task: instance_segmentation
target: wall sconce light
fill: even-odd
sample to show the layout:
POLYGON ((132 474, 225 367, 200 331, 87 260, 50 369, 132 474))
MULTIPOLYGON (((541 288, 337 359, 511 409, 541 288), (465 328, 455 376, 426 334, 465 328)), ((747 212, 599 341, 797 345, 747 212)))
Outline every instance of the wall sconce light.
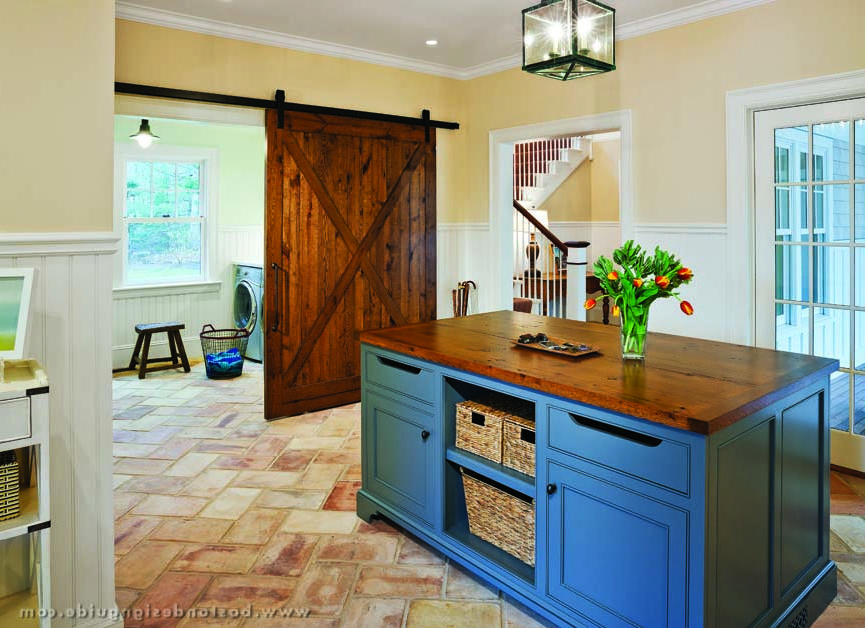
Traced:
POLYGON ((615 70, 615 9, 594 0, 545 0, 540 4, 523 10, 523 71, 562 80, 567 80, 615 70))
POLYGON ((161 139, 151 132, 148 119, 142 119, 138 132, 129 137, 133 139, 138 143, 141 148, 145 149, 149 147, 154 140, 161 139))

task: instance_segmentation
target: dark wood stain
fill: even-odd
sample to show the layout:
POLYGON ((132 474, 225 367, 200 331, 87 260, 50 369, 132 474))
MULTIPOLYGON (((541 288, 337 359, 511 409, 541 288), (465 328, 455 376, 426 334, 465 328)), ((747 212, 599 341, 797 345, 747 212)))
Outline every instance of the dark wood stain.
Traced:
POLYGON ((361 333, 362 342, 565 398, 701 434, 711 434, 738 421, 838 369, 837 360, 650 332, 645 365, 621 359, 619 328, 507 311, 502 311, 361 333), (521 334, 541 332, 599 347, 601 352, 578 360, 518 348, 510 342, 521 334))
POLYGON ((265 295, 265 417, 272 419, 354 402, 360 399, 359 332, 435 319, 435 136, 426 143, 424 129, 404 125, 291 112, 286 113, 285 129, 277 129, 275 111, 267 112, 266 258, 268 288, 265 295), (279 303, 276 298, 276 271, 279 275, 279 303), (270 329, 279 314, 277 330, 270 329))

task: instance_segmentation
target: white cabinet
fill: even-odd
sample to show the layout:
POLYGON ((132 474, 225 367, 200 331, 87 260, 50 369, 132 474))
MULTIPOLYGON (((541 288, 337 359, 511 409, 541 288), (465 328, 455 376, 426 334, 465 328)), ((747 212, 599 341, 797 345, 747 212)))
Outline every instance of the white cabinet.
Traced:
POLYGON ((49 563, 50 511, 48 474, 49 464, 49 419, 48 380, 40 365, 34 360, 5 361, 0 384, 0 453, 12 450, 17 452, 23 478, 29 477, 29 486, 22 486, 20 494, 20 514, 16 517, 0 522, 0 626, 50 626, 50 574, 49 563))

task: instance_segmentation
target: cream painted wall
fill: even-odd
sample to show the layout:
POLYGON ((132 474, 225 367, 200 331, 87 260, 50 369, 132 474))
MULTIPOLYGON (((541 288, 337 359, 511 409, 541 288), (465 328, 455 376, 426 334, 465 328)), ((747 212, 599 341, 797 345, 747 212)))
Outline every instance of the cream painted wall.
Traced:
POLYGON ((39 360, 49 376, 51 541, 50 556, 51 595, 47 605, 54 609, 98 609, 98 614, 79 618, 52 619, 53 628, 123 626, 116 614, 114 585, 110 341, 112 227, 114 30, 114 0, 41 0, 4 3, 0 29, 0 200, 0 265, 36 268, 27 355, 39 360))
POLYGON ((591 221, 596 222, 619 222, 619 191, 621 142, 618 138, 605 141, 594 140, 593 145, 593 159, 591 163, 591 221))
POLYGON ((2 130, 0 145, 0 232, 39 232, 111 230, 113 72, 114 32, 105 15, 113 15, 113 0, 41 0, 37 2, 4 2, 0 31, 3 52, 0 56, 0 123, 2 130))
POLYGON ((578 221, 585 222, 592 220, 592 181, 593 163, 586 158, 541 205, 541 209, 548 210, 550 222, 578 221))
POLYGON ((583 161, 541 206, 549 212, 550 222, 619 222, 619 163, 621 144, 619 139, 603 140, 593 139, 592 144, 592 159, 583 161))
POLYGON ((725 222, 725 93, 730 90, 855 70, 865 66, 865 39, 861 36, 865 15, 865 3, 861 0, 833 0, 817 7, 812 0, 779 0, 775 2, 617 43, 617 71, 563 83, 515 69, 466 82, 466 142, 465 212, 462 221, 487 221, 489 191, 488 134, 491 130, 625 109, 633 111, 633 138, 635 218, 637 222, 725 222))
MULTIPOLYGON (((423 109, 429 109, 434 119, 464 123, 464 84, 459 81, 380 66, 126 21, 116 21, 116 80, 126 82, 271 99, 276 89, 285 89, 287 101, 419 117, 423 109)), ((439 221, 456 221, 466 214, 464 194, 467 184, 464 180, 465 131, 438 130, 437 135, 437 201, 439 221)))

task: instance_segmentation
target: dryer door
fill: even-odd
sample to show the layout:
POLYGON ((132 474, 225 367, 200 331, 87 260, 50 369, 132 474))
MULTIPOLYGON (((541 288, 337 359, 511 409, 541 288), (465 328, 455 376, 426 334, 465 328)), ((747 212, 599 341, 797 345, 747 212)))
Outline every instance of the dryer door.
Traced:
POLYGON ((234 295, 234 323, 236 328, 245 328, 251 332, 255 327, 258 317, 258 306, 252 286, 246 281, 242 281, 236 285, 234 295))

